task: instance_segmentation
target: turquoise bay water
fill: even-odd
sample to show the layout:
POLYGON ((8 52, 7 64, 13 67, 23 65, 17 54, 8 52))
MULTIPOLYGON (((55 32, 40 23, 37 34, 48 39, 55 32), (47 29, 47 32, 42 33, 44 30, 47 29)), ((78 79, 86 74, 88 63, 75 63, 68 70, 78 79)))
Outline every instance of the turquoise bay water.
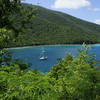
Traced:
MULTIPOLYGON (((80 45, 56 45, 52 46, 35 46, 31 47, 17 48, 12 48, 8 50, 11 51, 13 55, 13 56, 15 59, 19 59, 24 60, 24 61, 32 64, 30 68, 31 69, 35 69, 40 71, 45 72, 49 71, 53 65, 57 64, 59 58, 63 58, 68 54, 72 54, 74 56, 77 54, 77 50, 83 46, 80 45), (43 47, 46 52, 45 53, 46 56, 48 56, 48 59, 46 60, 41 61, 39 58, 40 58, 43 47)), ((94 45, 90 48, 92 49, 88 51, 91 52, 95 54, 97 59, 100 60, 100 45, 94 45)))

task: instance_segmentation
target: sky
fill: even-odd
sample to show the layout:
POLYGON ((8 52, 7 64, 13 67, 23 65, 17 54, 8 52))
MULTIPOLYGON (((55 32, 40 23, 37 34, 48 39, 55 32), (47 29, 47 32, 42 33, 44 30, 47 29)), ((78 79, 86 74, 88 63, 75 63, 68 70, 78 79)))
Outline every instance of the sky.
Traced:
POLYGON ((100 25, 100 0, 24 0, 23 2, 35 5, 37 5, 47 8, 54 10, 63 12, 71 15, 78 18, 91 22, 95 23, 100 25))

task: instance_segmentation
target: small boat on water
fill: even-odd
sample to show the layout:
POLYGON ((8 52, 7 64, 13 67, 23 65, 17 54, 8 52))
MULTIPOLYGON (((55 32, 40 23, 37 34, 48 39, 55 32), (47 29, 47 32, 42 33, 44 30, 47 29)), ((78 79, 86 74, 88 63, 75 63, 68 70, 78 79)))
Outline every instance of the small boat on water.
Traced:
POLYGON ((38 59, 43 60, 47 60, 49 58, 46 56, 42 56, 38 59))
POLYGON ((45 52, 44 47, 42 50, 41 57, 38 59, 43 60, 47 60, 49 58, 45 55, 46 51, 45 52))

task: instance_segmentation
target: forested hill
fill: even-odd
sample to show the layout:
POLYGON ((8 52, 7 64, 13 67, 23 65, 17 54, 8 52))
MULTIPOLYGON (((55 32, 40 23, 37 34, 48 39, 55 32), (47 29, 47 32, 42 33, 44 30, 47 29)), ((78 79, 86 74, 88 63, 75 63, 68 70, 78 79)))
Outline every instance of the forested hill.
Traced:
POLYGON ((88 43, 100 43, 100 26, 83 20, 76 18, 67 14, 55 11, 50 10, 42 7, 26 4, 23 4, 22 7, 22 13, 15 13, 9 17, 11 21, 11 28, 12 30, 12 26, 15 33, 15 39, 11 42, 10 46, 16 46, 33 45, 37 45, 44 44, 42 45, 49 44, 82 44, 83 42, 88 43), (23 10, 24 9, 26 10, 23 10))

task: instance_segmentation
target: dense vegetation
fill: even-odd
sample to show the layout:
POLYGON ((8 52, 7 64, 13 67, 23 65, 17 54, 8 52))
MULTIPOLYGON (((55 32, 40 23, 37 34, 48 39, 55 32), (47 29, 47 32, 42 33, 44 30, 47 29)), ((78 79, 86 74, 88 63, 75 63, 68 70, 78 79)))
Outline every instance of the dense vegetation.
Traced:
MULTIPOLYGON (((4 56, 0 56, 1 57, 3 57, 2 64, 1 62, 0 65, 0 100, 50 100, 48 99, 53 100, 100 100, 100 70, 96 70, 95 66, 96 62, 96 61, 93 56, 87 56, 87 48, 83 48, 76 57, 69 55, 63 60, 60 61, 57 65, 53 66, 51 70, 46 74, 42 74, 36 71, 28 70, 24 68, 24 69, 21 67, 23 66, 18 63, 15 63, 15 61, 9 58, 11 57, 8 56, 4 57, 4 56)), ((2 54, 0 53, 0 55, 4 55, 2 54)), ((0 62, 1 60, 2 58, 0 58, 0 62)))
MULTIPOLYGON (((6 13, 6 17, 2 17, 0 21, 2 21, 0 27, 4 26, 12 31, 13 35, 13 39, 12 40, 8 45, 4 45, 4 47, 19 46, 31 45, 50 44, 82 44, 83 42, 92 44, 93 43, 100 43, 100 26, 95 24, 84 21, 74 17, 60 12, 54 11, 44 8, 27 4, 23 4, 19 6, 18 5, 16 11, 16 12, 9 10, 11 12, 7 13, 5 12, 6 13)), ((9 7, 13 9, 16 8, 16 7, 11 6, 9 7)), ((3 12, 5 11, 1 11, 3 12)))
MULTIPOLYGON (((17 29, 12 25, 12 21, 10 19, 9 21, 9 16, 13 13, 17 13, 22 14, 23 13, 23 9, 21 9, 20 1, 18 0, 0 0, 0 12, 1 14, 0 19, 0 69, 0 100, 100 100, 100 70, 97 70, 95 66, 97 62, 93 55, 89 54, 87 56, 88 49, 84 44, 84 46, 79 52, 79 54, 75 57, 68 55, 67 56, 64 60, 59 61, 58 65, 53 66, 51 70, 46 74, 39 73, 38 71, 32 70, 27 70, 28 64, 25 64, 19 60, 14 60, 9 52, 2 47, 4 47, 12 44, 12 41, 17 43, 16 38, 18 38, 20 34, 20 38, 22 36, 17 29), (1 13, 2 10, 3 12, 1 13)), ((35 13, 36 9, 30 13, 26 13, 24 17, 26 17, 30 19, 30 15, 33 19, 33 12, 35 13)), ((23 23, 23 25, 26 25, 26 19, 25 21, 21 21, 19 25, 23 23)), ((27 12, 26 8, 24 11, 27 12)), ((12 20, 15 22, 16 19, 12 20)), ((21 41, 18 43, 22 43, 21 41)))

